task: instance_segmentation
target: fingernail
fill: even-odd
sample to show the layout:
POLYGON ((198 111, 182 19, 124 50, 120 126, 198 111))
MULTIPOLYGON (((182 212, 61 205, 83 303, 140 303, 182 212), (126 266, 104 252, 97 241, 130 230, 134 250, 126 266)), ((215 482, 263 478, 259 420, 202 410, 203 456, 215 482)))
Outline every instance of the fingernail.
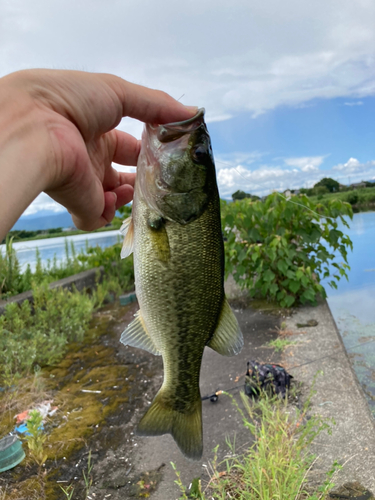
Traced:
POLYGON ((196 106, 185 106, 185 108, 194 113, 195 114, 196 114, 199 108, 196 106))

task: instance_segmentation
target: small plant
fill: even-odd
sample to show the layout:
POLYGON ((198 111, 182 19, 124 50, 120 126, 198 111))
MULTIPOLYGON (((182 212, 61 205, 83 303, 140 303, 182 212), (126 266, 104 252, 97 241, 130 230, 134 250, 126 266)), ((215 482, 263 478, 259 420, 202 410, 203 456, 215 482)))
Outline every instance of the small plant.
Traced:
POLYGON ((284 348, 291 345, 295 345, 295 342, 286 340, 286 339, 281 338, 277 338, 269 342, 268 343, 267 345, 275 349, 275 352, 283 352, 284 348))
POLYGON ((309 302, 315 305, 318 296, 325 298, 327 294, 320 282, 323 278, 331 278, 328 284, 335 288, 342 277, 347 277, 347 253, 352 244, 350 238, 337 228, 339 220, 348 228, 346 217, 352 218, 352 210, 350 205, 337 199, 329 200, 326 205, 314 203, 304 194, 289 200, 274 192, 264 201, 252 201, 246 199, 230 203, 222 202, 222 220, 224 233, 227 239, 225 246, 226 254, 226 272, 233 275, 234 279, 241 287, 249 290, 251 296, 259 296, 276 301, 283 307, 290 307, 296 304, 309 302), (343 261, 336 261, 339 254, 343 261))
POLYGON ((39 411, 35 410, 31 410, 29 413, 29 417, 27 421, 26 420, 27 433, 24 438, 27 442, 31 457, 38 465, 40 467, 44 464, 47 459, 47 455, 45 450, 44 445, 46 438, 43 429, 43 420, 42 416, 39 411))
POLYGON ((61 490, 62 490, 65 495, 67 499, 67 500, 71 500, 74 492, 74 487, 72 485, 68 485, 65 489, 64 487, 60 485, 61 490))
POLYGON ((179 500, 188 500, 188 497, 186 493, 187 490, 182 481, 180 475, 180 473, 176 468, 175 464, 172 462, 170 462, 172 467, 175 472, 177 479, 174 481, 179 487, 182 495, 179 500))
POLYGON ((15 293, 19 293, 23 291, 22 286, 22 277, 18 260, 13 245, 13 237, 7 237, 5 244, 5 255, 0 250, 0 298, 5 299, 15 293))
POLYGON ((93 480, 91 473, 92 473, 93 465, 91 461, 91 449, 89 452, 88 459, 87 468, 87 472, 86 474, 84 470, 82 471, 85 485, 85 500, 88 498, 92 484, 93 480))

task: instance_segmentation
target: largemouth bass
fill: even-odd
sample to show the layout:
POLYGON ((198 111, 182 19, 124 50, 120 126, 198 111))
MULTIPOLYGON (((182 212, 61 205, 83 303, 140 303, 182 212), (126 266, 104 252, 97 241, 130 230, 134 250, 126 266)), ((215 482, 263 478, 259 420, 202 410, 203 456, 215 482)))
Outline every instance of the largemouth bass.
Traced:
POLYGON ((138 425, 137 434, 151 436, 170 433, 185 456, 190 459, 201 459, 203 449, 202 428, 202 409, 199 385, 199 376, 204 347, 208 346, 223 355, 229 356, 239 353, 243 344, 243 338, 236 319, 225 297, 224 290, 224 253, 220 214, 220 202, 210 138, 204 120, 204 109, 200 109, 196 116, 183 122, 156 126, 145 124, 138 163, 132 214, 123 224, 122 231, 125 237, 121 256, 126 258, 134 249, 135 286, 140 308, 133 321, 122 334, 121 343, 141 348, 163 357, 164 381, 152 404, 138 425))

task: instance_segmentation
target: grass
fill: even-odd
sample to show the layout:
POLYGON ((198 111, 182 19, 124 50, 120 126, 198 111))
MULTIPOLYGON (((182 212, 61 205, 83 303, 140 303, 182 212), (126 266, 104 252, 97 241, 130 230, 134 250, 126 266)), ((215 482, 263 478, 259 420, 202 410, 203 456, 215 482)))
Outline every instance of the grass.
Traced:
POLYGON ((329 193, 308 197, 313 201, 317 203, 322 203, 324 204, 330 200, 335 199, 339 199, 344 202, 347 202, 360 209, 374 207, 375 205, 375 188, 368 187, 370 188, 365 188, 334 193, 329 193))
MULTIPOLYGON (((84 482, 84 487, 85 493, 84 500, 87 500, 89 497, 90 489, 92 485, 93 480, 92 475, 93 465, 91 461, 91 449, 89 452, 87 467, 87 471, 86 473, 83 469, 82 473, 84 482)), ((64 493, 67 500, 71 500, 73 496, 74 490, 74 486, 70 485, 65 488, 61 485, 60 487, 63 492, 64 493)))
POLYGON ((286 347, 297 344, 295 343, 297 342, 287 340, 287 339, 278 337, 280 338, 278 338, 273 340, 267 343, 267 346, 270 347, 274 348, 274 349, 276 353, 283 352, 286 347))
POLYGON ((295 407, 276 397, 269 397, 265 393, 257 402, 241 394, 244 409, 240 408, 234 398, 228 395, 242 416, 243 424, 252 436, 253 444, 243 453, 238 453, 235 448, 235 443, 228 443, 230 450, 229 458, 219 463, 217 458, 218 446, 214 451, 214 457, 209 466, 209 479, 204 486, 198 478, 194 480, 189 491, 183 485, 178 470, 176 483, 179 487, 181 493, 180 500, 192 498, 203 500, 224 500, 228 499, 245 500, 324 500, 334 485, 333 480, 335 474, 341 467, 335 462, 326 475, 326 479, 320 487, 314 490, 309 485, 309 475, 317 458, 310 452, 310 447, 315 438, 323 432, 330 432, 330 423, 318 415, 308 415, 313 389, 302 410, 295 407))

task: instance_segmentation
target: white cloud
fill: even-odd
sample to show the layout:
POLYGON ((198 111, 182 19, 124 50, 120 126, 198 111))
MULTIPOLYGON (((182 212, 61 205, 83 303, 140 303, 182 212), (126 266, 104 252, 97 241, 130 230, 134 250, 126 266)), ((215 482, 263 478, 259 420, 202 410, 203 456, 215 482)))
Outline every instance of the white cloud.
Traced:
POLYGON ((307 164, 300 169, 304 172, 315 172, 319 171, 319 169, 318 167, 311 164, 307 164))
POLYGON ((36 213, 42 210, 50 210, 54 212, 61 212, 67 210, 63 206, 56 202, 45 193, 41 193, 32 203, 26 210, 22 215, 31 215, 36 213))
POLYGON ((316 170, 323 162, 326 156, 315 156, 313 157, 298 157, 288 158, 284 159, 285 164, 289 166, 294 166, 306 171, 316 170))
POLYGON ((351 101, 349 102, 344 102, 344 105, 349 106, 360 106, 364 104, 363 101, 351 101))
POLYGON ((285 165, 263 165, 253 168, 247 168, 242 165, 237 165, 233 162, 231 166, 228 158, 228 167, 220 168, 217 173, 218 182, 220 194, 223 198, 230 198, 233 193, 239 189, 252 194, 261 195, 265 195, 274 190, 281 191, 288 189, 297 189, 303 187, 308 188, 312 186, 324 177, 330 177, 343 184, 347 184, 375 178, 375 161, 369 161, 365 163, 360 163, 356 158, 351 158, 344 164, 337 165, 329 169, 321 169, 316 165, 320 162, 316 158, 324 158, 324 156, 319 157, 315 157, 315 166, 312 161, 301 168, 300 167, 304 162, 299 163, 297 158, 292 161, 298 168, 285 167, 285 165))
POLYGON ((333 170, 343 171, 350 172, 358 171, 358 169, 362 167, 362 165, 358 160, 354 158, 350 158, 346 163, 337 165, 333 167, 333 170))
MULTIPOLYGON (((7 2, 0 0, 0 75, 26 67, 66 68, 115 73, 137 83, 165 90, 176 98, 184 95, 181 102, 206 106, 208 121, 224 120, 246 111, 256 116, 281 105, 306 106, 311 99, 341 97, 357 99, 375 93, 375 31, 373 27, 375 16, 375 2, 363 0, 359 3, 346 0, 319 0, 304 2, 297 0, 258 2, 211 0, 190 0, 186 6, 172 0, 114 2, 59 0, 52 2, 45 0, 14 0, 7 2)), ((135 134, 139 137, 139 127, 135 126, 135 134)))

